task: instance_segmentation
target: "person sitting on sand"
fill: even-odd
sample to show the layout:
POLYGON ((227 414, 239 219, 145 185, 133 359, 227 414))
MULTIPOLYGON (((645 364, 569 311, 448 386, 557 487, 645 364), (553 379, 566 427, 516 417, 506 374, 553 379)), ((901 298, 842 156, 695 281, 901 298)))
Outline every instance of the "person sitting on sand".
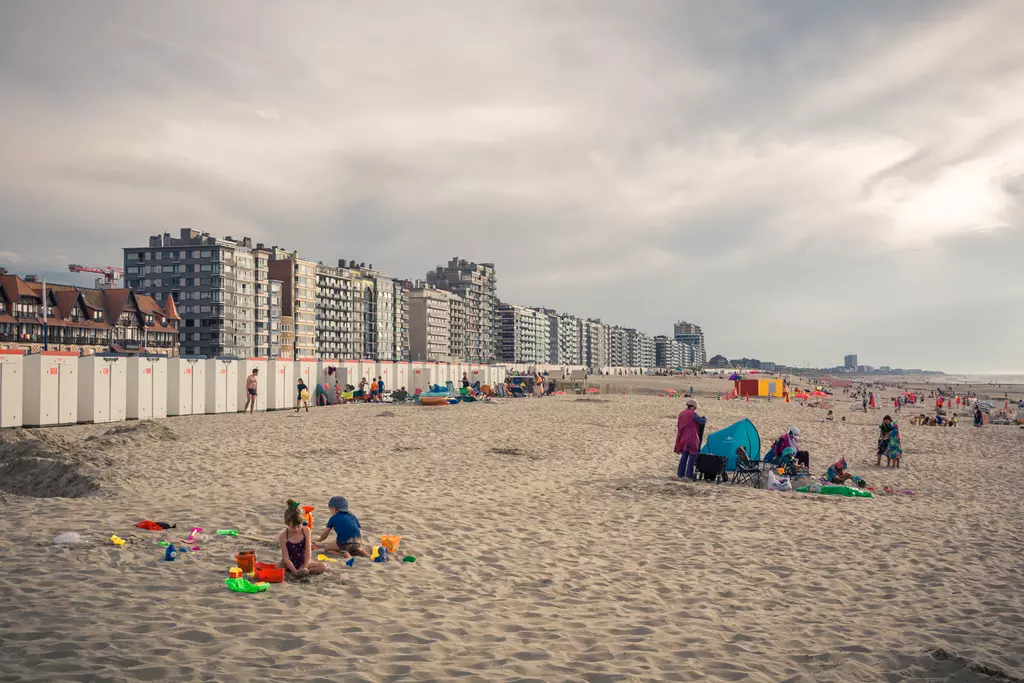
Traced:
POLYGON ((357 556, 369 557, 370 553, 361 545, 361 529, 357 518, 350 512, 347 500, 341 496, 334 496, 329 500, 328 507, 332 514, 317 542, 328 552, 340 552, 346 557, 357 556), (329 537, 332 528, 337 536, 334 541, 323 542, 329 537))
POLYGON ((852 479, 852 476, 846 470, 848 466, 844 457, 829 467, 826 473, 825 478, 829 483, 841 485, 852 479))
POLYGON ((834 417, 833 410, 829 409, 825 418, 825 421, 829 422, 833 422, 834 421, 834 417))
POLYGON ((312 552, 311 531, 308 526, 304 526, 299 508, 300 504, 293 500, 288 500, 284 518, 286 528, 279 536, 279 543, 282 554, 282 561, 277 565, 291 573, 302 574, 319 574, 327 571, 327 566, 324 562, 312 561, 312 552))

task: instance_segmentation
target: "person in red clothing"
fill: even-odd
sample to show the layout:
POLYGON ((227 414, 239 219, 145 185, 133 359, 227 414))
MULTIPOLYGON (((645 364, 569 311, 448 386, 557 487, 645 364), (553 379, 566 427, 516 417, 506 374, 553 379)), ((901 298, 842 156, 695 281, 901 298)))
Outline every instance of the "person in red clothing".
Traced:
POLYGON ((693 481, 694 476, 694 470, 700 446, 700 427, 706 424, 706 417, 700 416, 696 414, 697 404, 695 399, 691 398, 686 400, 686 409, 680 413, 677 422, 677 432, 674 452, 680 456, 676 478, 693 481))

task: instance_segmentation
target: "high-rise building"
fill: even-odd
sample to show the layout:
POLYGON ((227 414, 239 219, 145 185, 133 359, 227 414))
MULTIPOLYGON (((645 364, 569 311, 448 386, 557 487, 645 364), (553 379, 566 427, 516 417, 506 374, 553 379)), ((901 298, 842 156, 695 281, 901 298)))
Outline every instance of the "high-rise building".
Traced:
POLYGON ((673 338, 663 335, 659 335, 654 338, 656 359, 655 362, 656 367, 670 369, 679 367, 683 367, 684 357, 683 344, 673 338))
POLYGON ((704 335, 700 326, 682 321, 678 321, 674 327, 674 338, 678 341, 691 345, 694 351, 694 357, 693 366, 702 368, 706 366, 707 359, 704 335))
MULTIPOLYGON (((266 352, 268 357, 281 357, 282 343, 281 330, 282 284, 280 280, 268 279, 269 303, 269 332, 268 336, 269 346, 266 352)), ((257 354, 263 355, 264 351, 257 349, 257 354)))
POLYGON ((549 363, 550 353, 550 323, 547 315, 537 310, 512 304, 499 304, 500 334, 499 359, 506 362, 517 363, 544 364, 549 363))
POLYGON ((586 329, 584 362, 589 368, 594 369, 610 366, 609 343, 609 326, 598 319, 589 319, 582 322, 582 326, 586 329))
POLYGON ((374 269, 372 265, 359 264, 358 274, 362 281, 363 300, 364 342, 363 356, 368 359, 397 361, 406 359, 408 342, 407 329, 404 325, 406 313, 405 291, 403 282, 374 269))
POLYGON ((627 329, 616 325, 609 328, 609 355, 610 365, 614 367, 627 367, 629 364, 629 335, 627 329))
POLYGON ((347 267, 342 259, 337 268, 320 263, 316 267, 317 292, 316 305, 316 357, 321 358, 347 360, 363 358, 362 295, 358 273, 347 267))
POLYGON ((858 367, 858 356, 855 354, 849 354, 844 357, 844 368, 850 370, 856 370, 858 367))
POLYGON ((557 358, 556 363, 562 365, 582 365, 580 354, 580 320, 575 316, 563 313, 558 315, 557 324, 557 358))
POLYGON ((316 357, 316 263, 299 257, 297 252, 284 250, 275 246, 270 249, 269 274, 271 278, 282 281, 282 316, 292 317, 293 341, 293 353, 286 357, 282 348, 282 357, 307 358, 316 357))
POLYGON ((462 297, 465 308, 465 360, 477 363, 489 363, 497 358, 498 329, 496 279, 494 264, 490 263, 477 264, 455 257, 445 266, 439 266, 433 271, 427 273, 427 283, 453 292, 462 297))
POLYGON ((148 247, 124 247, 125 284, 137 292, 153 296, 159 302, 173 296, 182 320, 179 336, 182 353, 212 357, 225 355, 243 357, 252 355, 256 348, 257 267, 251 239, 218 238, 194 230, 182 229, 177 239, 168 233, 150 237, 148 247))
POLYGON ((461 298, 454 293, 431 286, 423 282, 418 282, 408 291, 409 327, 409 358, 414 361, 441 361, 450 362, 458 359, 452 353, 452 299, 458 299, 461 306, 461 298))

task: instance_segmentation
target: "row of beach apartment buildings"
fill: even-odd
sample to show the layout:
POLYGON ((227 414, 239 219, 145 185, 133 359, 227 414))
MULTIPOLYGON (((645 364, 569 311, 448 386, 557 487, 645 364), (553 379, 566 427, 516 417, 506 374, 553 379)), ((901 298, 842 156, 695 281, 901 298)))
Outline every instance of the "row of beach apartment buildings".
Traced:
MULTIPOLYGON (((415 282, 392 277, 366 264, 340 259, 335 266, 301 257, 296 251, 184 229, 177 238, 167 233, 150 237, 148 246, 124 248, 125 288, 92 290, 51 284, 50 341, 58 348, 81 346, 90 352, 105 350, 147 351, 171 355, 395 360, 605 367, 703 367, 705 360, 703 334, 698 326, 677 322, 674 335, 652 337, 636 330, 541 308, 531 308, 498 301, 495 265, 454 258, 415 282), (82 325, 78 318, 96 313, 76 312, 71 291, 84 309, 105 301, 102 324, 82 325)), ((6 274, 1 283, 0 343, 33 351, 42 346, 41 283, 6 274)))

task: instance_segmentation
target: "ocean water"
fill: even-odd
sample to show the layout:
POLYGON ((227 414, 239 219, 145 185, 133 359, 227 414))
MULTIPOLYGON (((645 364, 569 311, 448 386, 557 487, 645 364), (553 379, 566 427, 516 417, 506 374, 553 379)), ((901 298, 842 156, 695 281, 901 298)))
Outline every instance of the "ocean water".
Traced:
POLYGON ((1017 385, 1024 384, 1024 374, 997 374, 975 373, 957 374, 949 373, 945 375, 945 381, 953 383, 986 384, 1013 384, 1017 385))

